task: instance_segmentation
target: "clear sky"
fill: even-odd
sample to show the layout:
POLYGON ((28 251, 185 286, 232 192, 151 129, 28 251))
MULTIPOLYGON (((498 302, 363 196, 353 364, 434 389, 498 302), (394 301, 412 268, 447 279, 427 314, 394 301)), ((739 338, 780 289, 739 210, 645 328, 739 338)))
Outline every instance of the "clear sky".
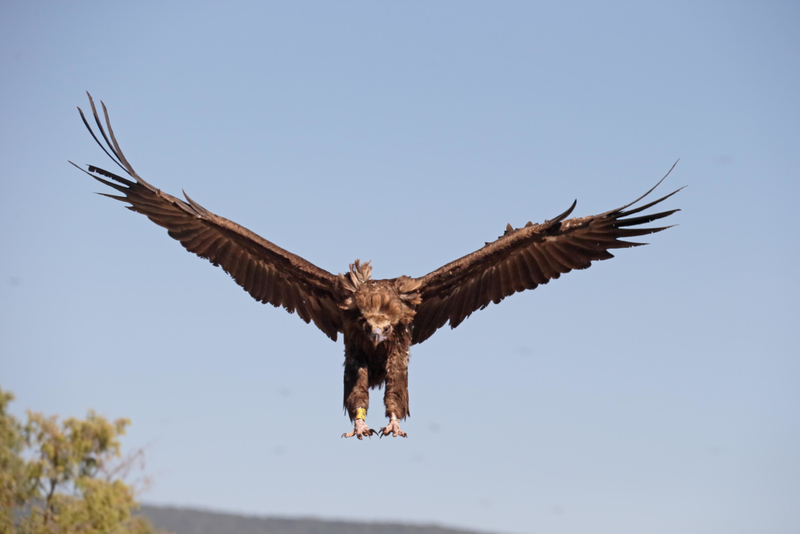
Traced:
MULTIPOLYGON (((444 524, 510 533, 796 533, 800 528, 800 356, 798 348, 800 143, 800 7, 796 2, 357 2, 3 2, 0 6, 0 181, 0 385, 18 396, 13 409, 83 416, 88 408, 134 421, 124 444, 129 450, 149 443, 147 472, 155 482, 142 501, 256 514, 444 524), (118 141, 142 177, 173 195, 184 189, 198 202, 336 274, 357 258, 373 260, 375 277, 420 276, 497 238, 506 226, 553 217, 578 197, 577 216, 616 208, 646 191, 680 158, 661 191, 689 185, 666 204, 678 226, 646 240, 652 243, 477 312, 456 330, 445 329, 412 350, 410 369, 411 418, 404 424, 409 439, 340 440, 351 425, 341 409, 343 346, 283 310, 257 304, 218 269, 184 251, 163 229, 94 192, 105 189, 66 163, 112 165, 84 129, 75 107, 87 107, 86 90, 107 103, 118 141)), ((385 424, 375 408, 367 423, 385 424)))

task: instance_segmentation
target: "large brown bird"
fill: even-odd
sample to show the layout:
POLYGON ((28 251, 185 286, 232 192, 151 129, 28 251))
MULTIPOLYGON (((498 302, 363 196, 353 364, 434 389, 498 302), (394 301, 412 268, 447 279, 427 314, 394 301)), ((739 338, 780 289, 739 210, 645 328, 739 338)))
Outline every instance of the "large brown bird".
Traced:
POLYGON ((144 214, 190 251, 222 268, 256 300, 283 308, 314 324, 335 342, 339 333, 343 333, 345 349, 344 376, 344 405, 355 428, 342 436, 359 438, 375 434, 407 437, 398 424, 409 415, 408 378, 409 347, 424 341, 448 322, 453 329, 471 314, 517 292, 532 289, 574 269, 587 269, 593 261, 613 258, 609 250, 642 245, 621 239, 658 232, 669 227, 645 228, 637 226, 667 217, 678 209, 631 217, 671 197, 676 191, 645 205, 630 208, 654 189, 628 205, 598 215, 567 219, 577 203, 551 220, 514 229, 510 224, 497 240, 420 278, 401 277, 387 280, 372 280, 370 263, 355 260, 346 274, 334 275, 281 248, 236 223, 212 213, 185 195, 186 202, 163 192, 139 177, 123 154, 113 133, 105 106, 102 101, 106 130, 89 95, 93 116, 108 149, 100 142, 79 107, 82 120, 97 143, 133 181, 90 164, 87 174, 124 195, 104 195, 130 204, 127 209, 144 214), (369 389, 385 385, 384 404, 389 423, 378 432, 369 428, 364 420, 369 406, 369 389))

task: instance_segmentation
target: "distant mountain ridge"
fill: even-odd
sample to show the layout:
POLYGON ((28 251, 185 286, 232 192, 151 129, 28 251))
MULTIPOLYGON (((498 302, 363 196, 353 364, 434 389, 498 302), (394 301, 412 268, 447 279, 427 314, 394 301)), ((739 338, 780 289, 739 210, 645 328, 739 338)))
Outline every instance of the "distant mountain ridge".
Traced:
POLYGON ((270 517, 247 516, 192 509, 141 505, 141 512, 158 528, 179 534, 478 534, 478 531, 461 530, 431 525, 412 525, 396 523, 368 523, 311 519, 294 519, 270 517))

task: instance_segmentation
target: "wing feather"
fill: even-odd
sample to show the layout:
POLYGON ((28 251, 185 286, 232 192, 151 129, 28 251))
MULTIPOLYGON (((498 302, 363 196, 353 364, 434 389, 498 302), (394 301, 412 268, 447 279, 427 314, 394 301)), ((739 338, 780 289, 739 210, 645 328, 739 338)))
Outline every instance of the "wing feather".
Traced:
POLYGON ((574 210, 576 203, 552 220, 539 224, 526 224, 523 228, 515 229, 509 226, 503 236, 473 253, 452 262, 416 280, 421 301, 412 326, 412 343, 421 343, 448 322, 453 329, 474 312, 517 292, 534 288, 573 270, 589 268, 593 262, 612 258, 611 249, 636 247, 645 244, 627 241, 623 239, 657 233, 671 226, 649 228, 640 226, 669 216, 680 210, 675 209, 631 217, 666 200, 677 193, 680 189, 640 206, 632 207, 650 194, 669 174, 669 172, 657 184, 636 200, 619 208, 594 216, 566 219, 574 210))
POLYGON ((509 265, 510 269, 513 273, 513 291, 516 292, 524 291, 527 287, 526 278, 526 274, 520 264, 522 260, 519 255, 509 256, 509 265))
POLYGON ((535 283, 534 288, 538 285, 547 283, 548 279, 544 274, 541 266, 529 250, 524 248, 520 250, 520 256, 525 262, 528 268, 528 272, 535 283))
POLYGON ((156 224, 167 229, 169 235, 180 242, 187 250, 221 267, 256 300, 284 308, 291 313, 295 312, 307 323, 312 322, 331 339, 337 340, 337 333, 342 331, 341 311, 337 305, 336 276, 281 248, 243 227, 208 210, 184 193, 185 201, 165 193, 146 182, 136 173, 122 152, 112 129, 106 107, 102 104, 105 126, 101 120, 90 94, 89 99, 95 123, 105 144, 100 141, 82 111, 78 108, 84 124, 100 147, 132 180, 95 166, 89 166, 88 171, 74 165, 93 178, 124 195, 102 195, 130 204, 127 209, 143 214, 156 224))

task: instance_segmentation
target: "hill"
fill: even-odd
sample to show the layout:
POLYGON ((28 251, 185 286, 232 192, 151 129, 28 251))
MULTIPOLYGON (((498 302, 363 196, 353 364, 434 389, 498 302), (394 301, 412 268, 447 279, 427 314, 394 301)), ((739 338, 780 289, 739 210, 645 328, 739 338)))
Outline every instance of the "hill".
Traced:
POLYGON ((478 532, 454 529, 431 525, 413 525, 394 523, 366 523, 339 521, 330 521, 314 519, 295 519, 268 517, 247 516, 190 509, 141 505, 141 511, 156 527, 180 534, 476 534, 478 532))

